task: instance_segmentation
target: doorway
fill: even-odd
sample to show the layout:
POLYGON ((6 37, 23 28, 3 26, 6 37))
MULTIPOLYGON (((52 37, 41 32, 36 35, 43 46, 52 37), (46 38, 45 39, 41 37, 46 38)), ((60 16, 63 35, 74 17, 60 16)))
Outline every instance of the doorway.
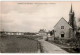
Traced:
POLYGON ((64 36, 64 34, 61 34, 62 39, 64 36))

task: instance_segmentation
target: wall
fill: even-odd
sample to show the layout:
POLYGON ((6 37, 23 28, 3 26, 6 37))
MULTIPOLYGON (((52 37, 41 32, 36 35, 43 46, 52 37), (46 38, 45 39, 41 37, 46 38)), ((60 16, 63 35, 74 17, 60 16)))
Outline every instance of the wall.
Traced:
POLYGON ((64 33, 64 38, 69 38, 69 33, 70 35, 69 30, 71 28, 67 22, 63 19, 61 19, 54 28, 55 33, 55 37, 57 37, 61 38, 61 33, 64 33), (64 26, 64 29, 61 29, 61 26, 64 26))

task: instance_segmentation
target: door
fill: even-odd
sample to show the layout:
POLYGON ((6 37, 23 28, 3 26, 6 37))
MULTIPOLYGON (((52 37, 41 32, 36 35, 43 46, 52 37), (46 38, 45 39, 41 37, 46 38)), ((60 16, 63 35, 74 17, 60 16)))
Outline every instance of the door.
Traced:
POLYGON ((64 36, 64 34, 61 34, 62 39, 64 36))

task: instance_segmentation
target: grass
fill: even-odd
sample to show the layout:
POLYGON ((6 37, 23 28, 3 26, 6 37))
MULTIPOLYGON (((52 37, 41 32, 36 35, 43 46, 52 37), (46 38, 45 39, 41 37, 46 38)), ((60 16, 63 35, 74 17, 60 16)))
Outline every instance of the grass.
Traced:
POLYGON ((22 35, 21 38, 18 36, 5 36, 1 38, 0 41, 0 49, 2 53, 37 53, 39 48, 40 48, 39 42, 38 41, 33 39, 34 38, 30 39, 32 37, 28 38, 27 37, 27 36, 25 36, 26 38, 25 39, 22 35))
POLYGON ((78 49, 72 48, 69 46, 57 43, 53 41, 49 41, 49 42, 58 46, 62 49, 70 53, 80 53, 80 48, 78 49))

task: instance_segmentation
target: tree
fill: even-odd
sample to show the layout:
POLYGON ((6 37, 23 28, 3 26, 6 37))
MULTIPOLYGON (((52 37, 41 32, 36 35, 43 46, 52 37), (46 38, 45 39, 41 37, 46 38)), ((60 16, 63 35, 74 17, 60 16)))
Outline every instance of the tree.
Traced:
POLYGON ((78 28, 80 28, 80 17, 78 20, 78 28))
POLYGON ((80 22, 80 18, 79 17, 78 22, 80 22))

